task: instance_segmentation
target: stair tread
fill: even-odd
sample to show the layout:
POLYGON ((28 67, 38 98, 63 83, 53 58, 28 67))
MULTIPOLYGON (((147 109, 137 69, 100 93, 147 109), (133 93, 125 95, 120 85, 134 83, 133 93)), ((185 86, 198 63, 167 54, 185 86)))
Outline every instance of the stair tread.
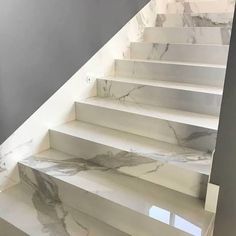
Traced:
MULTIPOLYGON (((40 236, 47 235, 69 235, 68 231, 71 236, 85 236, 89 231, 89 235, 94 236, 101 236, 105 235, 125 236, 128 235, 99 221, 64 204, 63 205, 66 214, 63 219, 63 212, 60 207, 57 198, 55 204, 52 201, 48 206, 44 201, 40 202, 40 197, 36 197, 36 191, 32 191, 32 189, 23 184, 19 184, 1 193, 0 194, 0 218, 4 219, 7 222, 28 235, 40 236)), ((45 201, 50 199, 44 199, 45 201)))
POLYGON ((52 177, 61 180, 65 183, 76 187, 117 204, 130 209, 133 211, 169 225, 169 221, 165 222, 160 216, 163 211, 174 215, 187 223, 181 226, 176 224, 171 226, 189 233, 189 229, 191 230, 196 229, 200 231, 205 235, 213 219, 213 214, 204 211, 203 202, 196 198, 156 185, 125 175, 118 174, 113 170, 105 170, 101 166, 93 165, 92 163, 76 157, 53 150, 49 150, 20 162, 24 166, 35 169, 52 177))
POLYGON ((138 78, 132 77, 117 77, 107 76, 109 77, 104 77, 98 78, 96 79, 103 80, 114 81, 128 83, 132 84, 136 84, 150 86, 156 87, 173 89, 180 90, 210 94, 221 95, 223 94, 223 88, 214 86, 197 84, 180 82, 169 81, 149 79, 138 78))
POLYGON ((97 143, 108 146, 116 148, 124 151, 137 153, 154 160, 166 162, 200 173, 208 175, 210 174, 211 162, 211 154, 176 145, 137 135, 113 129, 91 124, 85 122, 77 121, 73 121, 51 129, 54 131, 73 136, 74 137, 79 138, 97 143))
POLYGON ((170 121, 190 125, 216 130, 218 129, 218 125, 219 119, 217 116, 208 115, 179 110, 155 106, 152 105, 140 104, 132 102, 128 102, 121 99, 105 98, 97 97, 93 97, 78 102, 82 103, 105 108, 117 110, 150 117, 170 121))
POLYGON ((178 61, 162 60, 156 60, 140 59, 116 59, 119 60, 127 61, 138 62, 157 63, 161 64, 178 65, 191 66, 202 67, 206 67, 217 68, 226 69, 226 65, 216 64, 201 63, 193 62, 184 62, 178 61))

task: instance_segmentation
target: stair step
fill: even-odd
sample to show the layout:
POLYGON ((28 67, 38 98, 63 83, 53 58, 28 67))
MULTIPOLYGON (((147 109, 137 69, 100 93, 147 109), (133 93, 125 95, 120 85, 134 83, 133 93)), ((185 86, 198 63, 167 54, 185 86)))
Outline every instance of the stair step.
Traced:
POLYGON ((138 135, 157 140, 177 145, 183 147, 187 147, 193 149, 200 150, 207 153, 212 153, 215 148, 216 142, 217 131, 210 129, 203 128, 195 126, 188 125, 155 118, 148 116, 144 116, 140 114, 136 114, 129 111, 125 112, 117 109, 112 109, 104 107, 81 102, 76 102, 76 115, 77 119, 84 122, 93 124, 138 135))
POLYGON ((208 175, 210 171, 211 162, 211 158, 210 154, 199 152, 189 149, 178 147, 175 145, 168 144, 149 139, 142 139, 143 137, 126 133, 122 134, 123 132, 103 127, 95 126, 91 126, 90 124, 82 123, 86 129, 85 131, 91 132, 90 128, 100 129, 95 133, 96 137, 101 136, 101 141, 99 141, 88 139, 82 135, 83 136, 76 136, 76 132, 81 129, 81 122, 77 123, 77 125, 71 123, 62 128, 60 127, 55 130, 50 130, 50 139, 51 147, 62 152, 70 154, 80 158, 89 159, 97 164, 121 173, 154 183, 204 200, 206 196, 206 189, 208 181, 208 175), (122 137, 130 138, 127 144, 125 147, 115 143, 120 133, 122 137), (112 139, 109 143, 105 144, 104 135, 108 138, 112 139), (139 146, 142 140, 147 142, 142 145, 142 150, 141 150, 139 146), (152 143, 160 145, 155 149, 152 143), (148 153, 148 151, 158 151, 158 153, 148 153), (69 128, 74 129, 74 131, 70 131, 69 128), (129 150, 127 145, 131 145, 129 150), (117 135, 113 138, 112 134, 117 135), (176 148, 179 153, 175 152, 176 148), (161 143, 165 145, 161 147, 161 143), (147 144, 149 140, 149 147, 147 144), (102 133, 103 131, 107 133, 102 133))
POLYGON ((173 236, 182 235, 206 235, 212 222, 214 215, 205 211, 203 207, 203 202, 195 198, 149 183, 140 180, 126 175, 117 174, 116 172, 107 170, 88 161, 51 150, 28 159, 21 162, 19 166, 22 180, 27 182, 31 185, 36 186, 46 182, 42 188, 42 192, 56 193, 60 196, 62 201, 76 208, 81 211, 100 219, 100 220, 117 228, 131 235, 141 236, 146 235, 154 236, 158 231, 160 236, 173 235, 173 236), (55 186, 54 192, 53 190, 51 186, 55 186))
POLYGON ((203 63, 226 65, 228 56, 229 47, 224 45, 210 45, 188 44, 167 44, 149 43, 145 42, 141 43, 140 42, 136 43, 131 43, 131 59, 158 60, 164 60, 188 62, 203 63))
POLYGON ((90 98, 82 101, 82 103, 90 105, 96 106, 122 111, 154 118, 166 120, 179 123, 201 127, 214 130, 218 129, 219 118, 215 116, 208 115, 190 112, 154 106, 123 101, 122 102, 117 99, 113 99, 105 98, 93 97, 95 98, 90 98))
MULTIPOLYGON (((139 154, 154 160, 174 164, 190 170, 196 172, 204 174, 209 175, 210 171, 211 161, 211 154, 201 151, 194 150, 189 148, 185 148, 180 146, 137 135, 101 126, 79 121, 75 121, 53 128, 50 132, 51 138, 56 138, 52 136, 56 133, 60 133, 66 135, 72 136, 76 139, 81 139, 111 147, 128 152, 138 153, 139 154)), ((72 150, 68 143, 63 144, 63 136, 60 143, 56 141, 52 140, 51 144, 53 148, 57 149, 61 147, 64 152, 70 153, 72 150)), ((77 150, 71 154, 76 156, 77 150)), ((70 145, 73 145, 72 141, 70 145)), ((86 153, 83 154, 86 156, 86 153)))
POLYGON ((103 77, 99 78, 98 76, 97 80, 103 80, 110 81, 133 84, 149 86, 161 88, 165 88, 170 89, 187 91, 201 93, 216 95, 222 95, 223 93, 223 88, 219 86, 213 86, 197 84, 186 83, 182 82, 169 81, 150 79, 137 78, 127 77, 115 77, 110 76, 106 77, 103 77))
POLYGON ((122 59, 117 59, 115 62, 115 77, 125 77, 144 78, 176 82, 189 83, 223 87, 225 75, 225 66, 221 65, 204 64, 196 63, 179 62, 154 60, 122 59))
MULTIPOLYGON (((110 77, 106 78, 97 80, 97 96, 105 98, 112 98, 120 101, 133 102, 140 104, 144 104, 173 109, 205 114, 210 115, 219 116, 222 97, 214 94, 189 91, 187 89, 195 88, 185 84, 181 88, 181 83, 170 83, 163 81, 147 80, 147 83, 145 85, 145 79, 140 79, 141 83, 139 83, 139 79, 134 78, 133 82, 131 77, 126 80, 126 78, 115 80, 115 78, 109 79, 110 77), (167 87, 170 85, 171 89, 167 87), (158 87, 159 84, 162 87, 158 87), (162 86, 166 86, 166 88, 162 86)), ((208 86, 210 88, 207 92, 211 91, 215 92, 208 86)), ((198 85, 196 88, 198 89, 198 85)))
MULTIPOLYGON (((0 194, 0 218, 4 220, 17 229, 22 232, 14 235, 30 235, 34 236, 59 235, 82 236, 88 235, 95 236, 108 236, 112 235, 119 236, 128 236, 128 235, 112 227, 70 207, 62 202, 58 194, 56 185, 47 186, 47 182, 41 181, 41 190, 38 186, 31 184, 27 186, 23 184, 19 184, 1 193, 0 194)), ((36 176, 39 182, 42 180, 40 176, 36 176)), ((1 230, 1 235, 8 235, 1 230)), ((27 179, 29 184, 30 180, 31 179, 27 179)))
POLYGON ((195 13, 175 14, 159 14, 157 15, 156 24, 155 26, 160 27, 230 27, 232 26, 233 14, 232 12, 228 13, 223 13, 220 12, 216 13, 195 13))
POLYGON ((182 43, 203 44, 210 44, 229 45, 230 41, 231 32, 231 28, 227 27, 146 27, 144 31, 144 41, 148 42, 157 43, 182 43))
POLYGON ((226 12, 230 12, 230 13, 234 12, 234 7, 235 1, 221 0, 218 0, 214 1, 184 1, 174 2, 168 3, 167 12, 170 13, 213 13, 226 12))

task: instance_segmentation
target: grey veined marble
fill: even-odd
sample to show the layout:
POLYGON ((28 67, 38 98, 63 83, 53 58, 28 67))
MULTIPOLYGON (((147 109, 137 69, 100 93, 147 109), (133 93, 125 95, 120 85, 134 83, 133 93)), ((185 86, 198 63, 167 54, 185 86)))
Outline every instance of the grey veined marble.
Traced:
POLYGON ((156 26, 159 27, 231 27, 232 25, 233 14, 231 13, 193 13, 191 14, 158 14, 156 20, 156 26))
POLYGON ((167 11, 169 13, 207 13, 212 12, 210 13, 228 12, 232 13, 234 10, 235 0, 226 0, 200 1, 189 1, 181 0, 177 0, 169 3, 168 2, 167 11))
MULTIPOLYGON (((137 178, 131 173, 139 169, 129 169, 130 174, 124 172, 130 167, 133 168, 144 165, 152 165, 154 161, 147 161, 138 154, 133 154, 130 156, 127 152, 107 153, 101 155, 97 155, 87 161, 80 158, 76 159, 72 156, 54 150, 50 150, 37 156, 26 160, 20 164, 20 169, 22 181, 33 188, 36 194, 32 197, 34 205, 37 210, 40 221, 49 232, 51 227, 58 228, 61 233, 57 235, 67 235, 68 226, 63 224, 71 214, 64 205, 63 202, 87 212, 92 212, 93 216, 98 217, 104 221, 108 221, 112 225, 117 225, 122 231, 124 227, 127 233, 133 235, 150 235, 154 236, 156 227, 160 227, 161 232, 166 233, 166 235, 187 235, 197 228, 198 234, 192 235, 204 235, 207 226, 211 220, 212 215, 204 211, 199 205, 202 202, 197 199, 144 181, 137 178), (159 215, 165 209, 189 223, 189 227, 185 226, 178 226, 170 222, 163 222, 159 215), (53 215, 51 225, 44 217, 51 213, 53 215), (140 224, 137 229, 133 228, 134 224, 138 220, 140 224), (141 230, 142 226, 145 232, 141 234, 134 230, 141 230), (78 167, 70 171, 72 165, 78 167), (120 221, 119 218, 123 218, 125 222, 120 221), (118 158, 112 162, 111 158, 118 158), (176 204, 180 200, 181 206, 176 204), (131 223, 133 227, 126 227, 131 223)), ((86 233, 88 229, 87 225, 77 217, 78 228, 86 233)), ((159 172, 165 166, 157 166, 151 172, 159 172)))
MULTIPOLYGON (((104 236, 102 235, 111 236, 109 235, 123 236, 127 235, 93 218, 70 207, 62 201, 57 184, 51 177, 35 169, 30 171, 22 166, 19 168, 20 172, 20 177, 23 184, 24 185, 13 188, 12 192, 16 191, 16 197, 24 197, 24 201, 29 199, 31 197, 32 204, 27 204, 32 206, 32 211, 37 211, 37 217, 36 219, 32 213, 30 221, 27 225, 20 226, 22 230, 30 235, 39 236, 43 235, 52 236, 87 236, 94 235, 104 236), (23 195, 27 193, 27 197, 23 195)), ((19 201, 16 209, 12 210, 12 214, 17 214, 18 210, 17 207, 20 207, 22 212, 22 218, 26 217, 24 210, 24 202, 19 201)), ((58 170, 68 170, 63 174, 71 175, 70 168, 75 163, 71 161, 69 166, 63 168, 58 166, 58 170)), ((17 226, 17 222, 11 222, 12 224, 17 226)), ((11 196, 8 196, 10 202, 11 196)), ((10 211, 10 204, 8 208, 10 211)), ((28 209, 27 214, 30 213, 28 209)), ((56 168, 54 165, 54 171, 56 168)), ((44 173, 47 173, 46 169, 44 173)))

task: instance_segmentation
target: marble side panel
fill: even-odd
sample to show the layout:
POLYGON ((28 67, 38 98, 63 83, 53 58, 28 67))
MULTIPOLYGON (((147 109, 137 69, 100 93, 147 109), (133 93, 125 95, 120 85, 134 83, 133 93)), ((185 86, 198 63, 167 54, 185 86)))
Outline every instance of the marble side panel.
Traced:
POLYGON ((81 103, 77 103, 76 110, 77 108, 77 118, 78 120, 98 125, 131 133, 154 139, 165 142, 175 144, 180 146, 192 148, 197 150, 201 150, 207 153, 211 153, 215 148, 216 138, 217 132, 209 129, 188 125, 178 123, 154 118, 137 114, 130 113, 129 111, 125 112, 114 109, 109 109, 81 103))
POLYGON ((148 42, 165 43, 181 43, 204 44, 212 44, 229 45, 230 41, 231 33, 231 28, 225 27, 169 27, 146 27, 144 33, 144 41, 148 42))
POLYGON ((156 235, 156 231, 160 232, 160 236, 169 235, 177 236, 181 235, 192 235, 201 236, 206 232, 212 219, 212 214, 205 212, 202 205, 202 202, 196 199, 164 188, 141 182, 141 181, 127 175, 121 175, 102 167, 97 163, 87 161, 63 154, 45 153, 35 158, 31 158, 24 161, 20 166, 21 180, 40 187, 44 193, 50 192, 50 195, 59 196, 64 201, 83 211, 85 211, 106 222, 132 235, 156 235), (169 212, 166 220, 161 217, 163 212, 169 212), (184 225, 176 223, 178 219, 184 221, 184 225), (77 167, 71 173, 71 168, 72 164, 77 167), (170 216, 174 214, 173 220, 170 216))
POLYGON ((210 13, 229 12, 233 12, 234 10, 235 0, 222 0, 208 1, 210 0, 202 1, 190 1, 180 0, 176 0, 174 1, 170 1, 170 2, 167 6, 167 12, 170 13, 207 13, 212 12, 210 13))
POLYGON ((228 56, 229 47, 221 45, 207 45, 185 44, 169 44, 147 43, 131 43, 131 58, 134 59, 160 60, 168 60, 173 61, 190 62, 205 63, 226 65, 228 56))
MULTIPOLYGON (((1 209, 0 213, 0 217, 25 233, 23 235, 34 236, 89 236, 87 235, 96 236, 109 236, 113 235, 118 236, 128 236, 128 234, 124 233, 97 220, 73 208, 62 202, 58 187, 50 178, 43 178, 35 173, 32 180, 26 177, 29 177, 23 174, 26 174, 21 171, 22 183, 0 194, 0 205, 1 209)), ((2 234, 2 227, 0 234, 2 236, 13 236, 13 234, 2 234)), ((21 235, 20 233, 15 235, 17 236, 21 235)))
POLYGON ((201 64, 195 65, 197 64, 179 63, 161 63, 151 60, 147 61, 139 60, 116 60, 115 68, 117 77, 127 77, 144 78, 178 82, 199 84, 217 86, 221 86, 223 87, 225 75, 225 68, 222 66, 217 66, 205 64, 201 64))
POLYGON ((156 19, 156 23, 155 26, 158 27, 232 27, 233 13, 192 13, 190 14, 158 14, 156 19))
POLYGON ((99 97, 110 98, 116 99, 116 100, 132 102, 140 104, 146 104, 188 111, 193 112, 218 116, 220 111, 221 101, 222 96, 218 95, 197 93, 189 91, 185 91, 170 89, 160 88, 149 86, 137 84, 132 84, 130 83, 99 79, 97 82, 98 94, 99 97))

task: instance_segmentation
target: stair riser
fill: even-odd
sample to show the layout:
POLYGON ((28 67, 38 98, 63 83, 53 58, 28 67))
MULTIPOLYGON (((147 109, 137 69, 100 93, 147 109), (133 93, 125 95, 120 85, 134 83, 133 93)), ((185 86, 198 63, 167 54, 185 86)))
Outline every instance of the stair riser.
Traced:
POLYGON ((206 85, 219 86, 223 86, 224 82, 225 74, 225 69, 223 68, 210 67, 206 67, 186 65, 182 65, 166 64, 147 62, 127 60, 116 60, 115 66, 116 72, 116 76, 125 77, 144 78, 178 82, 199 84, 206 85))
POLYGON ((135 43, 131 43, 131 58, 136 59, 159 60, 181 61, 182 62, 194 62, 201 63, 218 64, 224 65, 227 63, 228 51, 228 46, 220 46, 198 45, 167 44, 135 43))
MULTIPOLYGON (((159 222, 139 213, 103 198, 96 195, 96 190, 86 191, 80 188, 73 185, 73 181, 76 182, 76 176, 65 177, 61 176, 56 177, 47 175, 47 173, 33 169, 25 165, 19 164, 19 168, 22 178, 21 180, 24 181, 25 179, 32 184, 36 186, 44 191, 43 187, 47 187, 47 185, 40 186, 38 180, 41 179, 41 182, 46 182, 48 183, 48 187, 52 186, 56 186, 56 191, 60 197, 60 200, 66 204, 76 209, 100 220, 129 234, 134 235, 141 236, 147 233, 152 236, 156 236, 156 228, 160 229, 163 235, 167 235, 180 236, 189 235, 175 229, 159 222), (71 181, 71 185, 68 181, 71 181)), ((101 185, 101 191, 108 191, 110 195, 109 190, 102 189, 101 185)), ((145 208, 147 206, 139 206, 145 208)), ((96 185, 94 189, 96 189, 96 185)))
POLYGON ((209 150, 213 151, 215 147, 216 135, 216 131, 189 125, 172 122, 131 113, 113 110, 86 104, 81 103, 77 103, 76 106, 77 119, 83 121, 90 123, 128 132, 170 143, 176 144, 187 147, 208 152, 209 150))
POLYGON ((228 0, 219 0, 217 1, 189 1, 191 2, 186 1, 169 3, 167 7, 167 12, 170 13, 210 13, 229 12, 233 12, 234 10, 234 2, 236 1, 228 0))
POLYGON ((111 81, 103 80, 99 79, 97 82, 97 89, 99 97, 107 97, 114 98, 121 101, 126 101, 163 107, 183 110, 193 112, 212 115, 219 115, 221 103, 221 95, 206 94, 186 91, 170 89, 160 88, 149 86, 111 81))
POLYGON ((190 14, 158 14, 156 19, 156 23, 155 26, 158 27, 231 27, 232 25, 233 14, 231 13, 212 13, 210 14, 206 13, 204 14, 198 13, 190 14))
POLYGON ((103 165, 109 167, 113 164, 113 169, 117 171, 122 174, 126 174, 151 182, 155 184, 161 185, 174 190, 199 198, 204 199, 206 194, 206 188, 208 180, 208 176, 182 168, 177 165, 170 164, 154 160, 144 156, 140 154, 130 153, 125 150, 122 150, 107 146, 71 136, 66 134, 54 131, 50 131, 50 139, 52 148, 81 158, 89 159, 100 156, 105 156, 109 160, 103 165), (119 155, 123 155, 126 160, 125 164, 119 168, 114 167, 116 163, 115 157, 119 155), (115 158, 112 160, 109 158, 115 158))
POLYGON ((219 27, 214 27, 184 28, 177 28, 179 27, 171 28, 151 27, 149 28, 145 28, 144 35, 144 41, 155 43, 153 42, 160 43, 178 43, 207 44, 212 44, 229 45, 230 41, 231 33, 231 29, 226 27, 221 28, 219 27))

